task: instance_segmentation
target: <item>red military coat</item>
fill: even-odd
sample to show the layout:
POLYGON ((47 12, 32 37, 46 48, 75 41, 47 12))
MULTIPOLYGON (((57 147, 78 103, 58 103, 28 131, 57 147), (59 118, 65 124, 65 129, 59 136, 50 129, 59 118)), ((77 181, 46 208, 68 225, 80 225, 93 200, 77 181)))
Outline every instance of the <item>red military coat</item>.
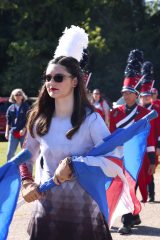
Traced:
MULTIPOLYGON (((126 105, 122 105, 112 110, 110 114, 110 131, 113 132, 118 128, 126 128, 128 127, 135 122, 139 120, 150 112, 149 110, 139 105, 136 105, 134 109, 127 115, 125 109, 126 111, 126 105)), ((147 152, 154 152, 155 154, 155 148, 154 129, 154 123, 155 122, 151 121, 151 127, 150 134, 148 137, 147 145, 147 149, 140 172, 138 178, 138 185, 142 196, 142 200, 146 203, 148 195, 147 186, 151 181, 151 177, 148 174, 148 170, 150 162, 149 158, 148 157, 147 152)))
MULTIPOLYGON (((146 109, 151 110, 156 110, 158 114, 158 117, 153 120, 154 122, 154 135, 155 143, 156 147, 160 147, 160 107, 157 106, 159 105, 154 104, 154 102, 152 102, 152 104, 146 109)), ((158 156, 156 156, 156 167, 158 164, 158 156)))
POLYGON ((153 105, 159 108, 160 108, 160 99, 156 99, 158 100, 153 100, 152 103, 153 105))

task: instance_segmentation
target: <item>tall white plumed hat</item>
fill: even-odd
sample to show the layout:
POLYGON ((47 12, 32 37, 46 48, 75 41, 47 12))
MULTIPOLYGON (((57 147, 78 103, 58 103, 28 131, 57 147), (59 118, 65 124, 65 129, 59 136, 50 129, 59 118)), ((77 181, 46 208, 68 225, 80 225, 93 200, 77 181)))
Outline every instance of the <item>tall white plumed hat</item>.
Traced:
POLYGON ((58 46, 57 47, 55 51, 54 56, 53 58, 56 59, 56 58, 61 56, 72 57, 76 59, 77 59, 78 62, 80 62, 83 56, 83 50, 87 48, 88 46, 88 34, 81 28, 77 26, 72 25, 70 28, 65 28, 65 29, 62 36, 60 37, 58 46))

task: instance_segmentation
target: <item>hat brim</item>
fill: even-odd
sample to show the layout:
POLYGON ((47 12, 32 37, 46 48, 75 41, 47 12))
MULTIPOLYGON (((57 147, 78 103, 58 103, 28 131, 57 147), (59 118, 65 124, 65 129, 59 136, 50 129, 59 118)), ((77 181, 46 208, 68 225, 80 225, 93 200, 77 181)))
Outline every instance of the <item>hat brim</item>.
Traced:
POLYGON ((121 93, 128 91, 136 94, 138 94, 140 93, 133 88, 125 87, 123 87, 121 91, 121 93))
POLYGON ((151 96, 152 94, 153 93, 145 92, 144 93, 140 93, 140 96, 151 96))

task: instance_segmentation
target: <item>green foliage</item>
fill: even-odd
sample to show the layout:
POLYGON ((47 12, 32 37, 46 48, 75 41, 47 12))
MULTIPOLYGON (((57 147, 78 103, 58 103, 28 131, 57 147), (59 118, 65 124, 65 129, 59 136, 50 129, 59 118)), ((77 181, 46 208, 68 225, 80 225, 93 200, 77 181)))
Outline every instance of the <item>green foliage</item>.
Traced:
POLYGON ((159 28, 160 16, 157 4, 153 8, 145 7, 143 0, 134 0, 130 1, 126 0, 92 0, 88 1, 84 0, 64 0, 60 1, 56 0, 26 0, 22 1, 18 0, 2 0, 0 3, 0 20, 2 24, 0 26, 0 51, 1 71, 0 80, 1 82, 0 95, 9 95, 12 88, 22 87, 28 96, 36 96, 42 83, 42 75, 48 62, 52 57, 60 36, 65 27, 69 27, 73 24, 83 27, 89 35, 90 44, 89 45, 89 56, 90 58, 89 67, 93 74, 89 86, 90 90, 98 86, 110 99, 115 101, 119 97, 124 75, 123 76, 129 51, 135 48, 143 49, 146 60, 152 61, 155 67, 155 79, 160 74, 157 60, 160 56, 160 47, 158 43, 160 36, 160 30, 159 28))
POLYGON ((4 84, 3 85, 3 91, 10 91, 15 88, 19 87, 24 89, 24 91, 29 92, 33 96, 37 94, 37 90, 40 86, 42 82, 42 69, 44 69, 47 63, 48 59, 46 56, 46 47, 50 45, 49 44, 46 40, 40 41, 41 40, 33 41, 32 40, 24 41, 11 42, 8 49, 8 55, 12 61, 10 61, 6 75, 4 84))
POLYGON ((160 1, 158 0, 154 0, 152 3, 148 2, 146 2, 146 11, 150 16, 154 16, 159 10, 160 6, 160 1))

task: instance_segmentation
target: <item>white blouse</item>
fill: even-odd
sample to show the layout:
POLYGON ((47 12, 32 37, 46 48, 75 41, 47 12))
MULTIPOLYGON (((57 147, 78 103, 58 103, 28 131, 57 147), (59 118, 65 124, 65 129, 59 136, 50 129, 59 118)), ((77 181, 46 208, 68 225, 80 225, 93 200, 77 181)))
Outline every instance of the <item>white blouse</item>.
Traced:
MULTIPOLYGON (((67 139, 66 135, 67 131, 71 129, 72 125, 70 119, 70 118, 53 117, 51 123, 48 133, 44 137, 39 137, 36 133, 34 138, 30 136, 29 132, 26 140, 26 147, 30 150, 32 154, 31 163, 33 164, 38 158, 39 154, 43 155, 44 163, 43 170, 41 174, 41 178, 40 182, 42 183, 44 182, 53 176, 56 169, 60 161, 61 160, 68 156, 81 156, 90 150, 96 145, 102 142, 103 138, 107 137, 110 133, 106 125, 103 120, 99 114, 94 112, 86 117, 86 118, 77 132, 73 136, 71 139, 67 139)), ((91 161, 93 157, 86 157, 91 161)), ((102 157, 96 157, 96 161, 102 157)))

